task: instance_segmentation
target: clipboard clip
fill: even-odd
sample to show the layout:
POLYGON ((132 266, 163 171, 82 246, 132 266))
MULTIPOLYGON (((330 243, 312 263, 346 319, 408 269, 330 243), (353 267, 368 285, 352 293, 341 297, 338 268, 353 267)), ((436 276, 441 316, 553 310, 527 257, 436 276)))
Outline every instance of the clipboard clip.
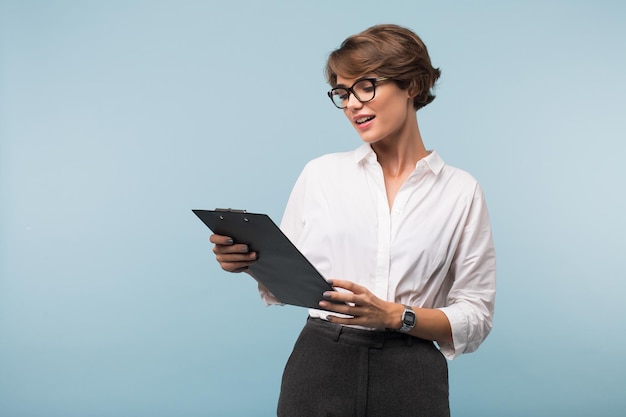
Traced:
MULTIPOLYGON (((247 214, 247 211, 245 210, 234 209, 228 208, 217 208, 216 207, 215 212, 232 213, 243 214, 247 214)), ((243 218, 244 222, 248 222, 249 220, 247 216, 243 218)), ((224 217, 225 216, 221 215, 219 216, 220 220, 224 220, 224 217)))
POLYGON ((217 208, 213 211, 221 212, 225 212, 240 213, 247 213, 247 211, 246 210, 242 210, 229 208, 217 208))

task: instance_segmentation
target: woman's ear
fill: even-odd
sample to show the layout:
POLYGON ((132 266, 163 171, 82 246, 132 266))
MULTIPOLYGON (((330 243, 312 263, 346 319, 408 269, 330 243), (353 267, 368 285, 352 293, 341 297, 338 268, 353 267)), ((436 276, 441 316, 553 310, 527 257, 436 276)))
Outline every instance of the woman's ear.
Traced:
POLYGON ((417 84, 416 79, 411 79, 407 91, 410 99, 411 98, 415 98, 420 92, 420 88, 417 84))

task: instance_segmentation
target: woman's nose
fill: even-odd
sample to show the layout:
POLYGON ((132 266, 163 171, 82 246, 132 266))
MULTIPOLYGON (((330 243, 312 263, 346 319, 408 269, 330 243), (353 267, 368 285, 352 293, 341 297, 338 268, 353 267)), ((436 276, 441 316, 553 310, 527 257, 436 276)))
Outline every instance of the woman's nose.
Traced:
POLYGON ((348 97, 347 106, 347 108, 351 108, 350 109, 354 108, 358 108, 362 107, 363 103, 362 103, 358 100, 354 94, 355 93, 350 93, 348 97))

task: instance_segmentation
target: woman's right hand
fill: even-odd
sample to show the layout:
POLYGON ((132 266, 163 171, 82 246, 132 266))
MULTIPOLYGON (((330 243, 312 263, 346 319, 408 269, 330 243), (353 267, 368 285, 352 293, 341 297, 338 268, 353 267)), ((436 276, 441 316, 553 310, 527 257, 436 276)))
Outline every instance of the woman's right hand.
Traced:
POLYGON ((253 264, 257 258, 257 252, 250 252, 248 246, 245 244, 235 244, 231 237, 214 234, 210 236, 210 242, 214 244, 213 252, 215 253, 217 262, 218 262, 223 270, 230 272, 242 272, 247 270, 249 266, 253 264))

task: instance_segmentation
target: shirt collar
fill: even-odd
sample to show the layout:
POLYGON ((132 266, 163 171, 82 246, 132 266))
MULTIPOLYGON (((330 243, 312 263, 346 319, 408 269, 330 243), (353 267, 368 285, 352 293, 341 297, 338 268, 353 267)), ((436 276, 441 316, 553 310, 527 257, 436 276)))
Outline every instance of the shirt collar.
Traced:
POLYGON ((365 143, 353 151, 354 159, 354 163, 360 163, 363 161, 376 161, 376 155, 370 145, 365 143))
MULTIPOLYGON (((416 170, 420 165, 421 163, 426 164, 431 171, 436 175, 438 175, 444 167, 445 163, 435 150, 431 150, 427 156, 416 163, 416 170)), ((360 163, 364 161, 373 162, 377 162, 376 154, 375 153, 369 144, 365 143, 358 148, 354 150, 354 163, 360 163)))
POLYGON ((417 163, 419 164, 422 160, 426 164, 435 175, 439 174, 445 165, 445 163, 441 157, 440 157, 436 151, 430 150, 428 155, 417 163))

